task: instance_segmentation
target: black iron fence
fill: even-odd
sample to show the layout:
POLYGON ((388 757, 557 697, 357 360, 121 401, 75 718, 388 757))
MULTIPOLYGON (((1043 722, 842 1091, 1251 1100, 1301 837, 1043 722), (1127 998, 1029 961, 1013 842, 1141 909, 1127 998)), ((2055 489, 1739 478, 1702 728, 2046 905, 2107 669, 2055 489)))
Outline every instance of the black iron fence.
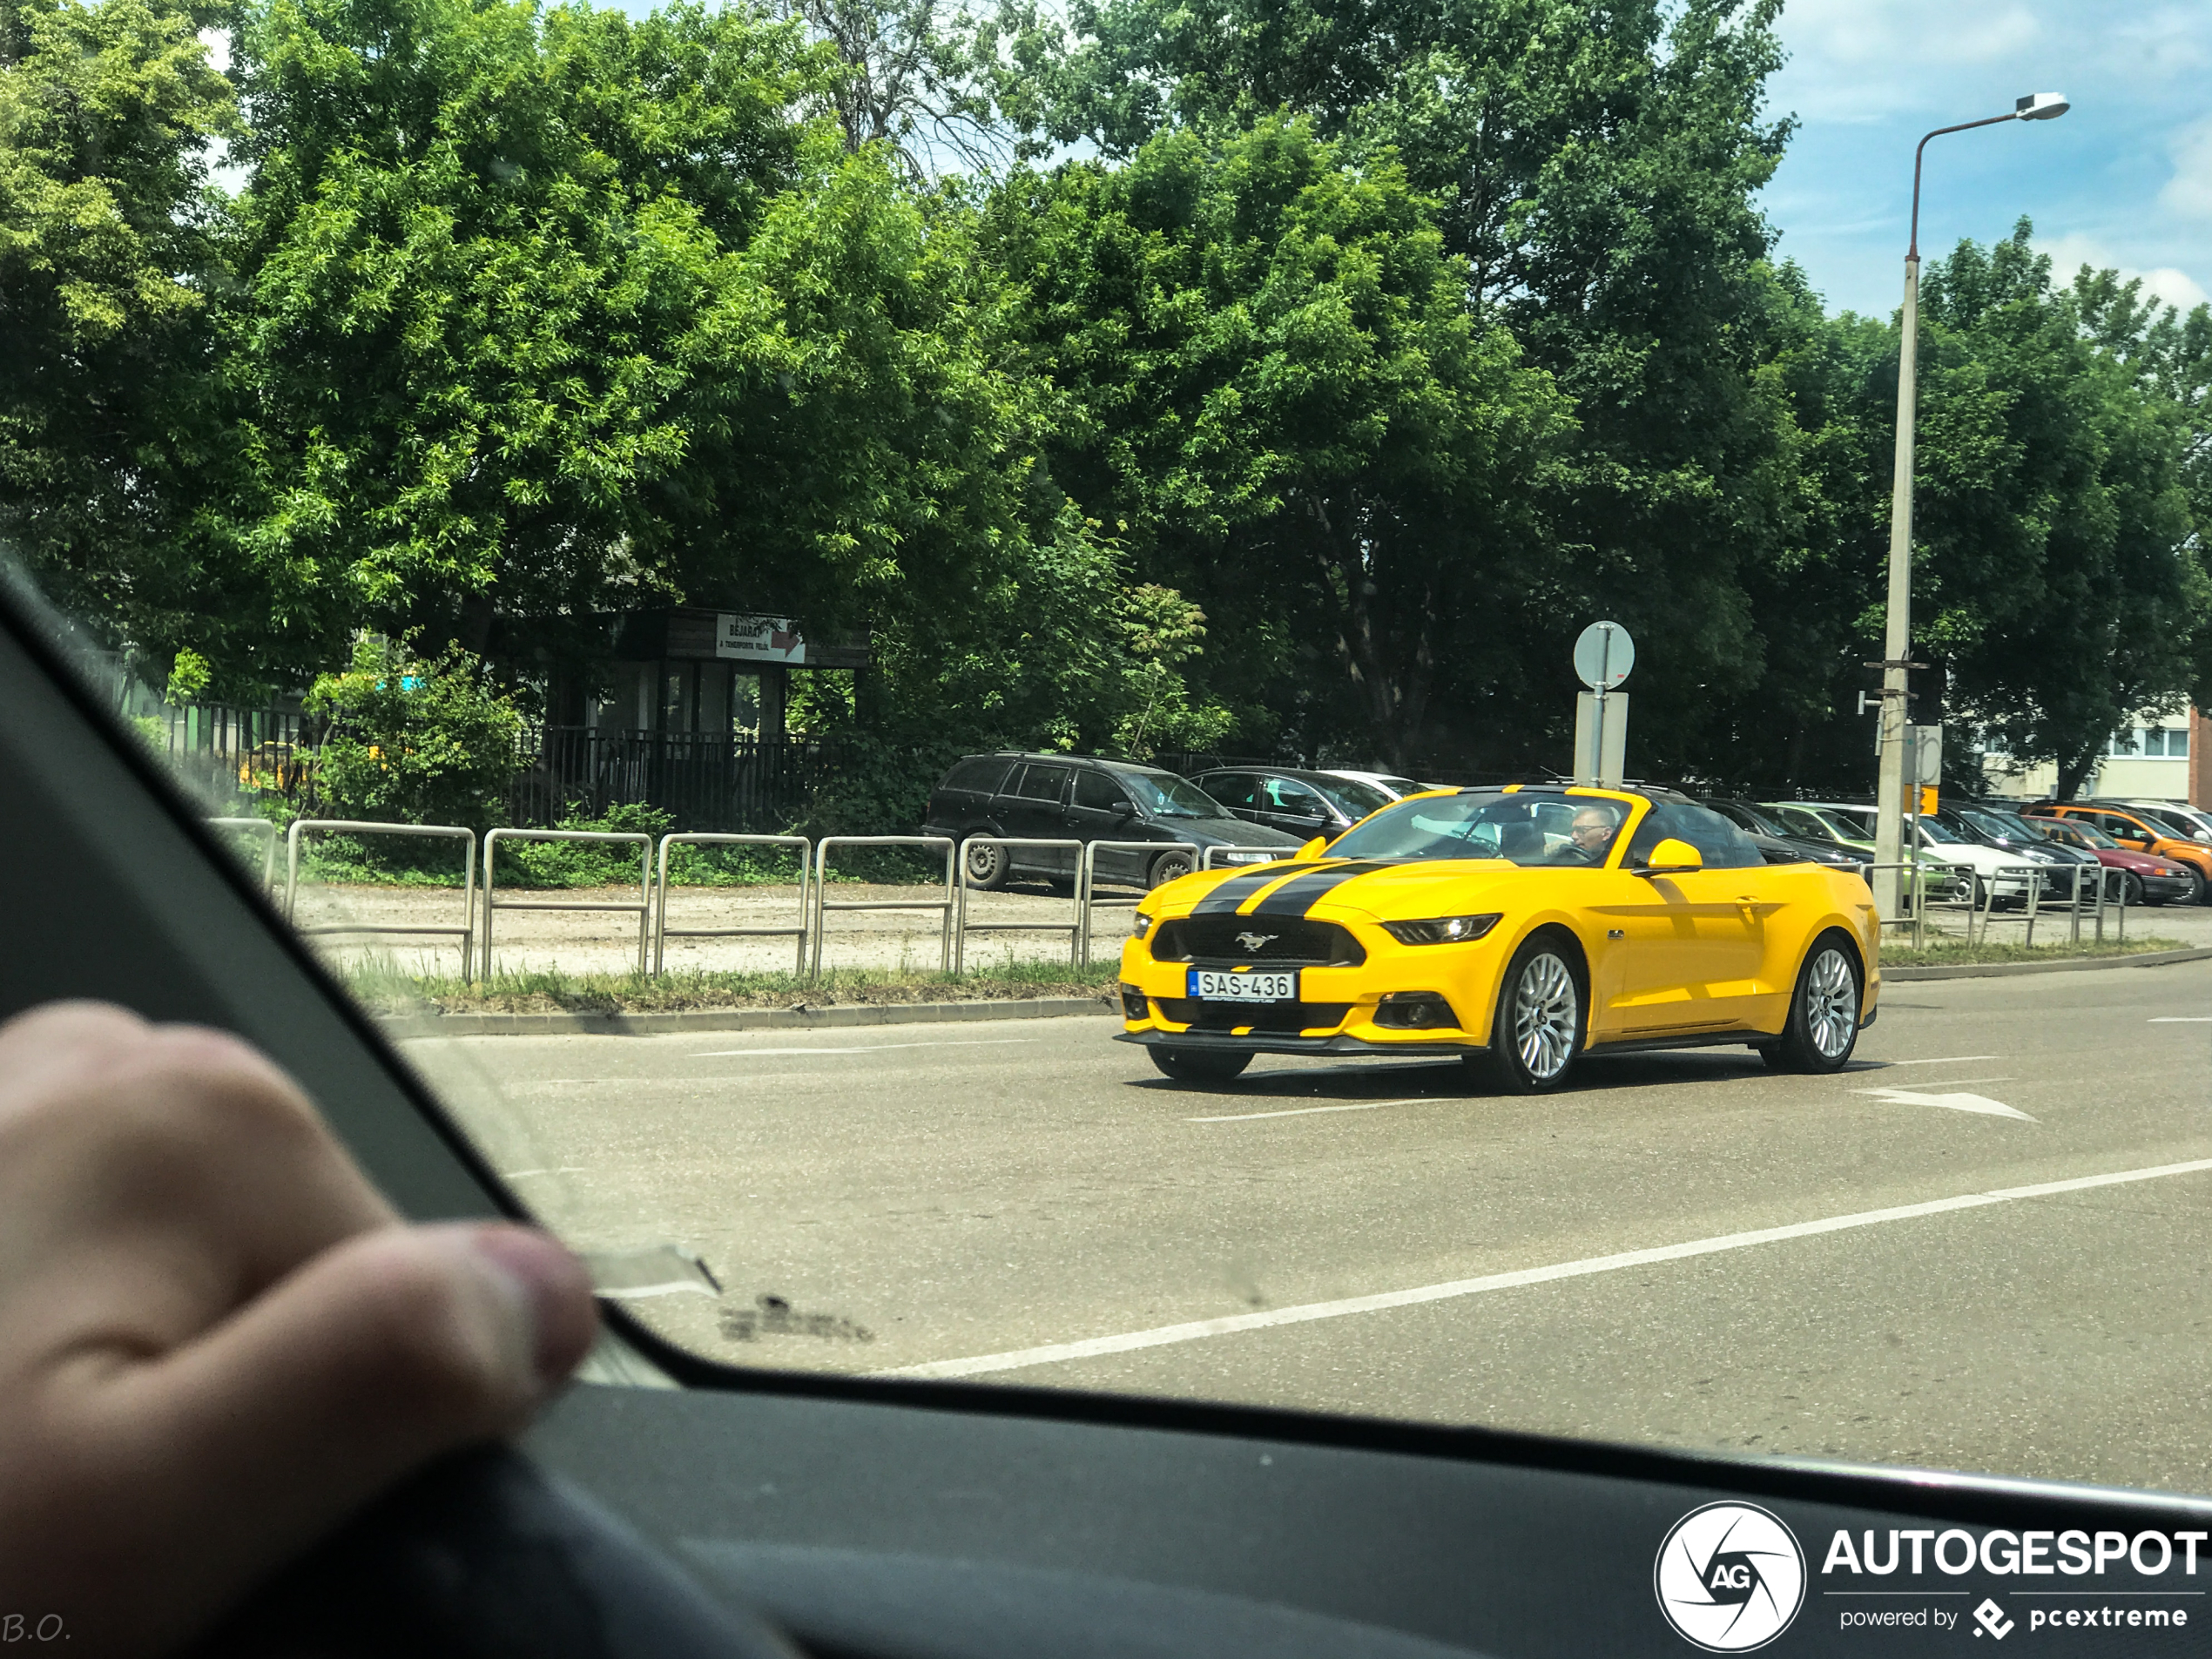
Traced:
POLYGON ((165 752, 171 771, 216 800, 279 794, 312 813, 316 806, 311 747, 320 738, 320 723, 297 711, 197 704, 136 718, 155 748, 165 752))
POLYGON ((809 739, 769 742, 738 736, 548 726, 538 735, 534 759, 518 778, 510 794, 510 821, 517 826, 550 826, 570 811, 597 818, 616 805, 646 804, 668 812, 679 831, 741 833, 775 833, 803 820, 817 792, 840 776, 848 760, 841 745, 809 739))

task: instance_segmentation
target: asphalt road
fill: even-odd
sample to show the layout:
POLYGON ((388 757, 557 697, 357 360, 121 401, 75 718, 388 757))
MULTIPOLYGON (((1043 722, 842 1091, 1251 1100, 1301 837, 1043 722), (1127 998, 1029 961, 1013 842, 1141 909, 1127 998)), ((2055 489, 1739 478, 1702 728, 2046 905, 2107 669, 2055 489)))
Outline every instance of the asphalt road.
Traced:
POLYGON ((1741 1049, 1586 1062, 1568 1092, 1534 1099, 1471 1095, 1456 1065, 1260 1060, 1237 1084, 1207 1090, 1170 1084, 1103 1018, 821 1033, 469 1039, 450 1045, 501 1082, 510 1114, 499 1159, 570 1237, 598 1249, 676 1241, 705 1257, 725 1295, 666 1294, 634 1305, 678 1339, 737 1363, 869 1372, 919 1367, 1036 1384, 1227 1399, 1725 1449, 1854 1458, 2212 1492, 2212 963, 2017 978, 1892 984, 1848 1072, 1823 1079, 1774 1076, 1741 1049))

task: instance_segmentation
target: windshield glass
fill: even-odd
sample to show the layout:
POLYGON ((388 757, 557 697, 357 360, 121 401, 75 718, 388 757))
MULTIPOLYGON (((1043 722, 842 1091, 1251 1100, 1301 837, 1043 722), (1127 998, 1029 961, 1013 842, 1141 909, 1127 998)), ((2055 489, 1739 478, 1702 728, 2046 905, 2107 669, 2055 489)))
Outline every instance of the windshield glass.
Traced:
MULTIPOLYGON (((2212 1325, 2202 1238, 2155 1216, 2212 1215, 2212 1171, 2174 1177, 2081 1251, 2080 1205, 2013 1204, 1763 1243, 1722 1278, 1683 1258, 1553 1283, 1541 1270, 2200 1157, 2210 961, 2199 868, 2042 897, 1933 822, 1909 869, 1871 871, 1878 707, 1944 735, 1942 801, 2182 795, 2204 745, 2121 705, 2182 707, 2212 628, 2212 499, 2193 485, 2212 413, 2156 354, 2212 336, 2212 316, 2099 313, 2037 251, 2094 243, 2086 222, 2009 234, 2026 173, 1970 183, 1967 147, 2072 141, 2090 120, 1946 140, 1941 319, 1917 475, 1979 482, 1921 502, 1908 705, 1874 698, 1885 580, 1860 532, 1886 508, 1902 321, 1885 294, 1783 266, 1817 216, 1791 226, 1786 17, 1846 8, 1707 4, 953 6, 877 0, 523 4, 501 0, 27 0, 0 15, 0 542, 87 640, 97 704, 180 779, 256 890, 452 1103, 516 1201, 593 1257, 698 1263, 706 1277, 603 1281, 656 1342, 765 1371, 965 1378, 1747 1450, 2212 1486, 2189 1342, 2212 1325), (1618 603, 1622 698, 1577 712, 1576 644, 1618 603), (1361 823, 1305 860, 1312 815, 1269 811, 1259 780, 1289 772, 1361 823), (1840 853, 1769 866, 1699 793, 1840 853), (1298 1320, 1291 1311, 1507 1278, 1505 1288, 1298 1320), (1989 966, 2081 964, 2157 946, 2157 967, 1989 977, 1989 966), (2057 1333, 2095 1312, 2095 1387, 2057 1333), (1191 776, 1242 778, 1234 819, 1191 776), (2002 306, 1951 304, 1996 270, 2002 306)), ((1831 125, 1894 201, 1905 112, 1831 125)), ((76 949, 17 922, 17 984, 76 949)))
POLYGON ((1919 821, 1923 837, 1928 841, 1938 844, 1966 844, 1964 839, 1937 819, 1923 816, 1919 821))
POLYGON ((1358 860, 1490 859, 1521 865, 1595 866, 1602 863, 1629 809, 1624 802, 1546 795, 1465 794, 1425 798, 1399 803, 1358 826, 1331 845, 1330 857, 1358 860))
POLYGON ((1126 784, 1137 810, 1150 817, 1194 819, 1227 817, 1226 810, 1196 786, 1179 777, 1163 773, 1116 769, 1110 774, 1126 784))

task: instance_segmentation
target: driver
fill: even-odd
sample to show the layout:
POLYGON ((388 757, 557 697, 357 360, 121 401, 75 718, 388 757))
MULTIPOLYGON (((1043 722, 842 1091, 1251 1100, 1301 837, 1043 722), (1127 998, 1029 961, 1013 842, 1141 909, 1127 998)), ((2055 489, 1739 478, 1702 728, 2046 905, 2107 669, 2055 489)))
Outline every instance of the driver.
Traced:
POLYGON ((1606 859, 1618 826, 1618 816, 1607 806, 1590 805, 1578 810, 1572 823, 1569 840, 1553 851, 1547 861, 1558 864, 1599 865, 1606 859))

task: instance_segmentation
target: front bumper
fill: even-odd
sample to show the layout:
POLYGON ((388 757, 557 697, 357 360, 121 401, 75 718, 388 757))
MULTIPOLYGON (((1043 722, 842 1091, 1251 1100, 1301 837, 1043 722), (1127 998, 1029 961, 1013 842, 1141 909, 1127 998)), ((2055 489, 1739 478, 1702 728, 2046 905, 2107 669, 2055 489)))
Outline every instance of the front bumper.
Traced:
POLYGON ((2145 899, 2160 901, 2187 897, 2193 891, 2194 884, 2188 876, 2155 876, 2147 875, 2141 878, 2145 899))
POLYGON ((1415 1040, 1375 1042, 1340 1034, 1308 1037, 1279 1033, 1241 1034, 1195 1030, 1174 1032, 1154 1028, 1116 1033, 1116 1041, 1184 1050, 1303 1055, 1419 1056, 1457 1056, 1487 1053, 1489 1045, 1465 1040, 1456 1042, 1415 1040))

